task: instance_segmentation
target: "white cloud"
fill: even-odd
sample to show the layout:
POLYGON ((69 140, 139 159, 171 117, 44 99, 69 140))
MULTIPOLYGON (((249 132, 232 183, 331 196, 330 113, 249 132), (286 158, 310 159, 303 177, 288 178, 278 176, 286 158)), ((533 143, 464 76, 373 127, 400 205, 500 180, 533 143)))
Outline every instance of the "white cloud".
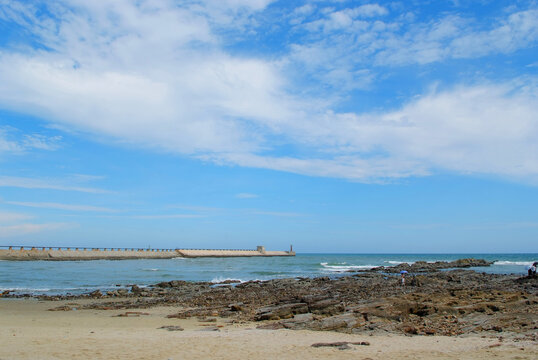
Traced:
POLYGON ((538 40, 538 9, 529 9, 524 11, 515 12, 493 24, 489 30, 477 30, 470 21, 457 16, 450 15, 427 24, 413 25, 408 31, 401 35, 397 34, 386 34, 380 49, 375 56, 376 63, 380 65, 400 65, 417 63, 422 64, 440 61, 449 58, 474 58, 492 54, 513 52, 533 44, 538 40))
MULTIPOLYGON (((332 86, 332 91, 340 91, 342 83, 345 90, 349 89, 344 76, 339 82, 325 75, 337 69, 345 69, 348 73, 347 79, 354 80, 353 73, 364 68, 391 67, 414 64, 426 64, 444 61, 448 59, 477 58, 493 54, 507 54, 522 49, 534 46, 538 40, 538 9, 532 8, 512 12, 492 20, 490 24, 482 25, 479 20, 456 14, 446 14, 427 21, 421 22, 407 16, 389 18, 384 20, 359 18, 360 7, 334 10, 328 12, 307 23, 296 25, 297 31, 306 30, 306 35, 301 37, 292 44, 288 61, 294 70, 297 64, 306 69, 308 77, 314 77, 332 86)), ((363 5, 370 9, 376 9, 368 5, 363 5)))
POLYGON ((293 14, 296 15, 302 16, 311 14, 312 13, 313 13, 316 8, 313 4, 308 3, 306 4, 301 6, 294 9, 293 14))
MULTIPOLYGON (((151 11, 127 2, 107 7, 100 3, 84 3, 80 14, 71 13, 58 23, 58 31, 39 27, 34 30, 46 45, 54 49, 54 53, 41 51, 14 54, 0 53, 0 101, 4 107, 16 110, 24 108, 26 112, 44 117, 66 126, 107 136, 122 141, 131 141, 187 153, 199 151, 228 151, 239 147, 248 150, 258 145, 255 137, 246 133, 254 120, 257 126, 270 126, 289 113, 287 102, 279 95, 283 79, 278 73, 275 65, 261 60, 232 57, 219 50, 214 37, 210 32, 206 18, 193 11, 167 6, 151 11)), ((238 6, 245 3, 231 2, 238 6)))
POLYGON ((22 221, 27 220, 32 218, 32 216, 24 214, 9 212, 0 212, 0 223, 8 223, 22 221))
MULTIPOLYGON (((470 20, 451 15, 427 23, 409 24, 402 20, 385 22, 357 17, 384 14, 382 8, 373 6, 327 12, 319 21, 303 25, 311 30, 302 44, 291 45, 291 54, 278 61, 231 55, 224 50, 225 39, 217 35, 219 29, 246 26, 255 12, 265 8, 270 1, 194 1, 181 8, 168 1, 143 1, 91 2, 74 0, 64 7, 60 3, 49 9, 56 17, 39 16, 19 3, 8 3, 23 10, 6 7, 3 15, 23 25, 50 51, 21 49, 0 52, 0 106, 47 119, 51 122, 120 143, 129 143, 227 164, 266 168, 316 176, 340 177, 364 181, 428 174, 438 170, 533 178, 538 175, 535 145, 537 141, 538 90, 533 79, 523 86, 514 82, 469 84, 431 93, 407 103, 399 109, 359 114, 331 112, 331 99, 307 98, 300 100, 290 94, 285 71, 300 68, 306 75, 331 86, 346 91, 368 87, 376 77, 371 69, 373 63, 391 65, 431 62, 453 57, 470 57, 488 53, 510 52, 534 43, 538 39, 535 10, 514 12, 483 31, 477 31, 470 20), (276 144, 291 145, 299 149, 302 156, 275 156, 276 144), (496 46, 492 41, 496 36, 501 40, 496 46)), ((0 186, 11 186, 102 193, 100 189, 77 187, 62 182, 0 176, 0 186)), ((13 147, 0 134, 0 148, 13 147)))
POLYGON ((0 154, 5 153, 19 153, 23 151, 23 147, 19 143, 8 138, 7 133, 8 132, 4 129, 0 128, 0 154))
POLYGON ((60 147, 61 136, 49 136, 41 134, 27 134, 19 135, 20 131, 12 127, 0 127, 0 153, 22 154, 33 149, 53 151, 60 147))
POLYGON ((0 211, 0 238, 4 238, 28 235, 48 231, 58 230, 68 228, 74 224, 62 223, 27 223, 26 221, 33 219, 34 217, 30 215, 12 212, 0 211))
POLYGON ((58 203, 44 202, 29 202, 9 201, 5 201, 6 204, 28 207, 39 208, 55 209, 59 210, 78 211, 101 212, 116 212, 116 210, 108 208, 86 205, 79 205, 58 203))
POLYGON ((23 143, 25 148, 45 150, 56 150, 61 146, 57 143, 62 140, 62 136, 54 136, 50 137, 39 134, 32 134, 30 135, 24 135, 23 143))
POLYGON ((26 235, 39 233, 47 231, 51 231, 63 229, 70 227, 73 224, 65 223, 47 223, 39 224, 28 223, 24 224, 12 225, 4 226, 0 226, 0 238, 5 238, 9 237, 22 236, 26 235))
POLYGON ((217 161, 245 166, 266 168, 310 175, 348 178, 363 181, 378 181, 379 179, 426 175, 439 170, 447 170, 461 173, 490 174, 520 178, 538 179, 538 159, 535 154, 535 145, 538 139, 538 87, 521 87, 514 83, 506 83, 501 85, 459 86, 449 91, 435 92, 412 101, 395 111, 357 115, 330 113, 316 117, 312 116, 289 125, 285 132, 297 143, 316 148, 320 157, 310 156, 306 158, 276 157, 237 153, 219 154, 217 161))
POLYGON ((385 15, 388 13, 387 9, 377 4, 365 4, 354 9, 355 13, 359 16, 367 17, 371 17, 385 15))
POLYGON ((529 10, 517 12, 511 14, 490 30, 486 31, 475 32, 470 34, 465 34, 453 40, 450 45, 451 51, 456 58, 461 57, 465 58, 481 56, 490 53, 507 53, 512 52, 538 40, 538 9, 529 9, 529 10))
POLYGON ((0 176, 0 187, 11 187, 31 189, 47 189, 65 191, 72 191, 90 193, 109 193, 109 191, 97 188, 84 187, 72 186, 68 184, 61 180, 55 179, 41 179, 21 177, 4 176, 0 176))
POLYGON ((364 182, 380 182, 384 179, 429 175, 430 173, 424 165, 417 161, 399 158, 375 157, 377 158, 362 159, 359 155, 355 156, 349 155, 341 155, 322 159, 313 157, 306 158, 282 157, 261 156, 253 154, 221 154, 213 161, 224 164, 236 164, 247 167, 270 169, 305 175, 314 176, 344 178, 364 182))

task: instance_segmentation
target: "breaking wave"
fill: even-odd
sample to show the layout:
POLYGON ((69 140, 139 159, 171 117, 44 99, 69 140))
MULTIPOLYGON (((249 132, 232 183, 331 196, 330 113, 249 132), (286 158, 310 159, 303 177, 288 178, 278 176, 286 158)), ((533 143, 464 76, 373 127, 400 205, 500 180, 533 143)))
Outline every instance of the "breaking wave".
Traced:
POLYGON ((226 281, 238 281, 241 283, 245 282, 245 280, 234 278, 229 278, 219 277, 215 277, 217 278, 213 278, 210 282, 216 284, 222 283, 226 281))
POLYGON ((409 262, 401 261, 395 261, 390 260, 386 261, 383 262, 393 265, 399 265, 405 263, 406 263, 410 265, 414 263, 413 261, 407 261, 409 262))
POLYGON ((527 266, 532 264, 534 262, 530 261, 497 261, 492 265, 525 265, 527 266))
POLYGON ((346 272, 352 270, 360 270, 371 269, 377 266, 373 265, 342 265, 348 263, 340 263, 336 265, 330 265, 325 262, 320 263, 320 265, 324 268, 321 270, 325 271, 334 272, 346 272))

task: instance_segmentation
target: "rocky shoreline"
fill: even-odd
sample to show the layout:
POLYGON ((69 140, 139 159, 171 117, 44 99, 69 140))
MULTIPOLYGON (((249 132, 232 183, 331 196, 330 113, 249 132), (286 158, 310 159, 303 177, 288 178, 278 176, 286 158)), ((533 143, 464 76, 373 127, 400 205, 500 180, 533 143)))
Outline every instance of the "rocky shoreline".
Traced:
MULTIPOLYGON (((168 317, 181 319, 195 317, 209 321, 217 317, 229 318, 232 322, 256 321, 259 329, 301 329, 371 334, 394 333, 413 335, 439 335, 454 336, 483 333, 528 340, 537 341, 538 325, 538 278, 491 274, 459 269, 443 271, 438 269, 462 267, 487 266, 484 260, 466 259, 450 263, 403 264, 390 268, 379 268, 335 278, 322 277, 277 279, 266 281, 251 281, 242 283, 231 281, 220 283, 173 281, 159 283, 149 287, 132 286, 130 290, 120 289, 103 294, 99 291, 79 296, 36 296, 42 300, 73 300, 72 305, 50 308, 56 311, 68 311, 76 309, 98 309, 105 310, 150 308, 157 306, 178 306, 178 312, 168 317), (411 272, 405 287, 400 284, 398 273, 403 270, 411 272), (82 306, 76 305, 76 299, 93 298, 95 302, 82 306)), ((18 297, 6 293, 5 297, 18 297)))
POLYGON ((382 266, 373 268, 365 271, 376 272, 382 271, 388 273, 399 273, 402 271, 407 271, 410 273, 419 273, 430 272, 445 269, 467 268, 474 267, 486 267, 491 265, 495 262, 489 262, 485 260, 481 259, 465 258, 467 259, 459 259, 451 262, 441 261, 433 262, 419 261, 409 264, 404 262, 395 266, 387 267, 382 266))

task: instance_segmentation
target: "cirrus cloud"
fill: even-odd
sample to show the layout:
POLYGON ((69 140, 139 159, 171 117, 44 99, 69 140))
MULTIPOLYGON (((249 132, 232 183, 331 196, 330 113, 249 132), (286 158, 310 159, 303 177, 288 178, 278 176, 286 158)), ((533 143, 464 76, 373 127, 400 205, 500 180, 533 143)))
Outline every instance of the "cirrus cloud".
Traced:
MULTIPOLYGON (((301 44, 290 44, 290 52, 279 59, 239 55, 227 50, 226 32, 241 26, 256 31, 255 14, 266 8, 270 1, 228 1, 224 3, 194 1, 181 6, 168 1, 145 1, 89 2, 73 0, 55 3, 54 7, 42 3, 26 6, 7 0, 0 17, 16 23, 32 34, 40 46, 35 48, 5 48, 0 51, 0 106, 31 114, 84 134, 95 134, 112 142, 126 143, 226 164, 273 169, 315 176, 339 177, 368 182, 411 176, 422 176, 439 171, 485 174, 535 180, 538 174, 538 160, 536 156, 538 99, 537 80, 531 76, 510 80, 457 84, 410 99, 399 107, 359 113, 338 111, 338 104, 319 95, 302 96, 286 74, 301 63, 307 75, 319 72, 318 83, 347 91, 370 86, 375 80, 374 67, 442 61, 447 58, 471 58, 493 53, 508 53, 536 43, 536 9, 516 11, 499 20, 487 30, 477 31, 464 19, 453 14, 430 22, 410 25, 402 32, 401 25, 368 18, 387 15, 388 11, 377 5, 367 5, 355 9, 325 10, 323 17, 300 26, 308 32, 301 44), (297 150, 283 156, 279 149, 287 146, 297 150), (506 43, 505 39, 516 39, 515 43, 506 43), (44 5, 48 12, 38 11, 44 5)), ((5 176, 0 182, 4 186, 18 186, 5 176)), ((23 187, 45 187, 39 183, 25 181, 23 187)), ((14 146, 0 138, 0 149, 14 146)), ((31 141, 41 147, 38 138, 31 141)))

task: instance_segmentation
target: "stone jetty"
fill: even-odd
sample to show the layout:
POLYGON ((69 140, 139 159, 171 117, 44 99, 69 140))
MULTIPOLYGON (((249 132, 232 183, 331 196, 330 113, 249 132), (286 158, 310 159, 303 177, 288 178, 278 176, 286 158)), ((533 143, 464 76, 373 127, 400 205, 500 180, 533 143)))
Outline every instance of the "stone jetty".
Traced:
POLYGON ((16 247, 10 246, 0 250, 0 260, 48 260, 52 261, 73 260, 97 260, 150 259, 191 258, 204 257, 249 257, 296 256, 292 248, 288 251, 267 251, 264 246, 258 246, 256 250, 236 250, 202 249, 154 249, 132 248, 82 248, 50 247, 16 247))

